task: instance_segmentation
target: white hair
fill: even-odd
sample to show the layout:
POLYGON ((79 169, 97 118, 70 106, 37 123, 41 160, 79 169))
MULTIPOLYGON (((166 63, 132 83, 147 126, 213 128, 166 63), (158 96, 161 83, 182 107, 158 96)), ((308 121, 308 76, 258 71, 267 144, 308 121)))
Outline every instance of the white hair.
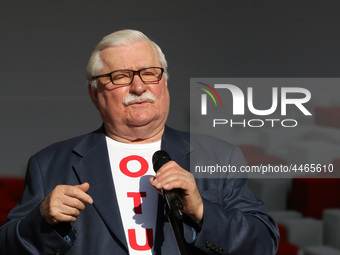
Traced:
POLYGON ((136 30, 122 30, 115 32, 104 37, 97 45, 92 52, 89 59, 87 66, 86 73, 88 84, 90 84, 93 90, 97 88, 97 79, 92 80, 93 76, 99 75, 100 71, 105 67, 100 56, 100 52, 105 49, 109 47, 114 47, 127 45, 136 42, 142 41, 146 41, 150 43, 150 44, 156 52, 158 56, 161 67, 164 68, 164 77, 166 81, 168 78, 167 66, 167 62, 164 54, 159 46, 145 35, 141 32, 136 30))

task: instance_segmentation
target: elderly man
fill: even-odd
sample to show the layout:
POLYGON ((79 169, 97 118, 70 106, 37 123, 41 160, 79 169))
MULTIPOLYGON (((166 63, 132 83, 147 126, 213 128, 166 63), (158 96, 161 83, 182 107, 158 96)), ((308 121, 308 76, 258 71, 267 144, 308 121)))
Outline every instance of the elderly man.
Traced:
POLYGON ((33 156, 28 163, 25 191, 21 202, 9 215, 6 223, 0 230, 0 254, 179 254, 169 223, 163 213, 163 198, 159 195, 160 191, 177 189, 182 203, 184 216, 182 222, 183 236, 188 254, 275 254, 278 242, 278 233, 276 225, 266 214, 262 203, 250 192, 245 179, 194 179, 190 171, 190 156, 195 155, 204 160, 218 160, 223 163, 238 166, 243 163, 243 157, 239 150, 227 143, 217 140, 202 138, 190 142, 188 134, 171 129, 165 125, 168 114, 170 101, 167 85, 167 64, 161 49, 141 32, 132 30, 122 30, 104 37, 91 54, 87 69, 89 92, 92 101, 100 113, 103 120, 103 126, 95 132, 52 145, 33 156), (167 151, 173 160, 163 165, 154 177, 151 156, 160 149, 167 151))

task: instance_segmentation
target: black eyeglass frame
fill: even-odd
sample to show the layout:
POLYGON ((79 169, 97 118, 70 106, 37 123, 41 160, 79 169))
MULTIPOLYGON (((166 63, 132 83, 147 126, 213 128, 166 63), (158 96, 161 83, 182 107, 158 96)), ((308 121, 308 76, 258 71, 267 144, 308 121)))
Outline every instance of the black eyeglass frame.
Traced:
POLYGON ((138 74, 138 75, 143 82, 143 83, 147 83, 154 84, 159 82, 162 78, 164 72, 164 68, 160 67, 148 67, 138 70, 123 69, 115 70, 109 73, 91 77, 91 80, 94 80, 103 77, 109 77, 113 85, 122 86, 129 85, 133 82, 135 75, 138 74), (131 83, 117 84, 113 83, 112 74, 119 71, 129 71, 133 72, 132 78, 130 82, 131 83), (157 80, 155 81, 147 81, 145 82, 142 77, 140 72, 147 69, 151 69, 149 68, 156 68, 161 70, 161 72, 157 78, 157 80))

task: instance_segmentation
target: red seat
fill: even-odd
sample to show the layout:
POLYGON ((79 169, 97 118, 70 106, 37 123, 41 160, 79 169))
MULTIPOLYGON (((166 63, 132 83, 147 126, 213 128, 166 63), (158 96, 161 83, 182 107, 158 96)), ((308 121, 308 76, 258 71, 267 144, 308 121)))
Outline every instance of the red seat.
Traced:
POLYGON ((7 192, 8 196, 15 200, 19 201, 21 199, 24 189, 24 178, 8 177, 1 177, 0 180, 0 190, 5 191, 7 192))
POLYGON ((0 180, 0 202, 1 200, 0 207, 0 226, 4 224, 6 218, 8 213, 12 210, 21 199, 24 189, 24 179, 22 178, 14 178, 16 177, 11 178, 1 177, 0 180))
POLYGON ((5 222, 7 215, 8 214, 0 211, 0 226, 2 226, 5 222))
POLYGON ((281 224, 277 224, 278 226, 278 227, 280 234, 280 241, 287 241, 287 233, 286 233, 287 231, 285 226, 281 224))
POLYGON ((324 209, 335 208, 340 208, 340 194, 339 190, 340 184, 340 179, 327 179, 305 178, 293 178, 292 182, 291 205, 292 209, 298 211, 302 213, 304 217, 311 217, 321 219, 322 215, 324 209))
POLYGON ((278 224, 278 226, 280 234, 280 238, 279 247, 278 251, 276 255, 298 255, 299 249, 299 248, 297 245, 289 243, 287 240, 287 231, 285 226, 281 224, 278 224))
POLYGON ((18 202, 18 201, 12 199, 7 196, 4 196, 0 191, 0 202, 1 200, 0 206, 0 210, 1 212, 5 212, 7 213, 15 207, 18 202))
POLYGON ((299 247, 293 244, 289 243, 286 241, 280 241, 279 243, 279 247, 278 251, 276 255, 298 255, 299 249, 299 247))

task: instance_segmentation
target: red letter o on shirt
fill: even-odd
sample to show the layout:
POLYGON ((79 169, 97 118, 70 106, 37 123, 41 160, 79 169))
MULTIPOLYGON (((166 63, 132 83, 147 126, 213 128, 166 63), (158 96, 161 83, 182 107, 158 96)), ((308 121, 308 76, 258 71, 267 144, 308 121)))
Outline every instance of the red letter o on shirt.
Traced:
POLYGON ((149 165, 148 167, 148 162, 142 157, 136 155, 132 155, 122 159, 119 165, 121 172, 126 175, 133 178, 142 176, 148 171, 149 165), (141 169, 139 171, 135 172, 130 172, 128 168, 127 167, 128 162, 133 161, 133 160, 137 160, 141 165, 141 169))

